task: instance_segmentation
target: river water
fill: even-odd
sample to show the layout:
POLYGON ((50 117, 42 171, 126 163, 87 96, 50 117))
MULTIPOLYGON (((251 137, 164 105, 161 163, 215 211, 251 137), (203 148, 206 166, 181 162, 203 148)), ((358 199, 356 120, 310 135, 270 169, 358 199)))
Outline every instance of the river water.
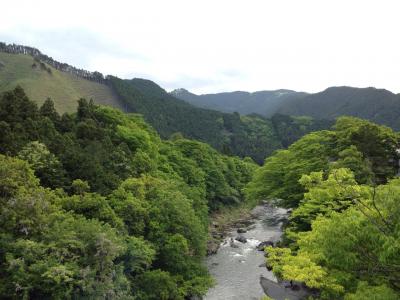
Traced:
POLYGON ((208 257, 206 261, 209 271, 216 281, 216 285, 207 294, 204 299, 209 300, 250 300, 254 299, 259 300, 264 294, 260 281, 260 276, 276 281, 274 275, 266 269, 264 252, 256 250, 257 245, 263 241, 278 241, 282 233, 281 227, 282 221, 287 214, 285 209, 268 206, 258 206, 253 210, 253 214, 256 215, 254 223, 246 233, 239 234, 247 238, 247 243, 242 243, 234 240, 234 248, 231 244, 231 239, 240 235, 236 232, 236 228, 231 231, 222 243, 220 248, 217 253, 208 257))

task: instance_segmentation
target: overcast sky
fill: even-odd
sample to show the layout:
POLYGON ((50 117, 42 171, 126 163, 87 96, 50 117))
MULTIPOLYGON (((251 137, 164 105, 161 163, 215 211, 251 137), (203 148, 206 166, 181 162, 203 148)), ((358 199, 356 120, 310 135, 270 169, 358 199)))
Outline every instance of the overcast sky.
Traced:
POLYGON ((310 92, 320 91, 330 86, 345 85, 361 87, 374 86, 400 93, 400 1, 336 0, 279 0, 241 1, 205 0, 193 1, 189 0, 95 1, 39 1, 19 1, 5 1, 1 4, 0 31, 0 41, 32 46, 59 61, 66 62, 77 67, 125 78, 141 77, 153 80, 168 90, 183 87, 198 93, 243 90, 251 91, 284 88, 310 92))

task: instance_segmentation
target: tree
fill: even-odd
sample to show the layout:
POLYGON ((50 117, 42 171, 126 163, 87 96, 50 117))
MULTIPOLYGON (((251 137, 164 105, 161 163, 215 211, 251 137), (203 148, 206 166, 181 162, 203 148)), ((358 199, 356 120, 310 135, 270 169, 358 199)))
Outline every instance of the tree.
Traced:
POLYGON ((282 205, 293 207, 297 206, 303 195, 304 189, 299 182, 299 180, 303 174, 308 174, 311 172, 325 171, 327 169, 329 158, 332 152, 332 146, 334 134, 328 131, 322 131, 309 134, 304 137, 293 144, 286 150, 277 151, 274 155, 266 159, 264 166, 256 171, 252 181, 246 188, 246 194, 249 199, 258 200, 269 198, 279 198, 283 200, 282 205))
POLYGON ((56 124, 59 123, 60 119, 60 116, 56 110, 54 106, 54 102, 49 98, 47 98, 42 105, 39 110, 40 114, 45 117, 47 117, 56 124))
POLYGON ((295 238, 297 232, 311 231, 311 223, 319 216, 327 216, 334 212, 341 212, 359 202, 363 202, 370 197, 370 188, 359 186, 355 180, 354 175, 349 169, 333 169, 326 180, 323 180, 323 172, 314 172, 309 175, 303 175, 299 182, 303 185, 306 190, 303 200, 301 200, 299 207, 294 210, 290 216, 290 223, 286 231, 287 237, 295 238))
MULTIPOLYGON (((321 214, 312 221, 311 230, 298 234, 296 246, 297 251, 293 253, 290 249, 268 248, 268 261, 278 275, 287 279, 301 280, 311 287, 318 287, 309 279, 313 278, 309 273, 310 268, 318 267, 325 271, 317 280, 327 280, 343 288, 335 290, 328 286, 320 285, 323 297, 330 299, 337 296, 337 292, 349 294, 349 299, 356 299, 364 293, 360 290, 356 291, 357 283, 366 282, 370 291, 377 291, 378 295, 392 295, 400 291, 400 244, 398 240, 400 220, 399 216, 400 208, 400 179, 395 179, 384 185, 369 189, 362 198, 351 192, 345 197, 353 203, 346 210, 332 211, 325 215, 321 214)), ((313 193, 316 197, 319 188, 325 186, 324 182, 317 183, 311 190, 316 189, 313 193)), ((350 190, 356 191, 350 184, 350 190)), ((347 190, 345 183, 343 192, 347 190)), ((315 271, 314 275, 319 274, 315 271)))
POLYGON ((25 147, 24 146, 18 154, 18 157, 26 161, 30 164, 32 168, 35 172, 35 175, 39 178, 42 185, 48 187, 64 187, 67 180, 65 172, 62 165, 55 155, 50 152, 45 145, 37 141, 29 142, 25 147))

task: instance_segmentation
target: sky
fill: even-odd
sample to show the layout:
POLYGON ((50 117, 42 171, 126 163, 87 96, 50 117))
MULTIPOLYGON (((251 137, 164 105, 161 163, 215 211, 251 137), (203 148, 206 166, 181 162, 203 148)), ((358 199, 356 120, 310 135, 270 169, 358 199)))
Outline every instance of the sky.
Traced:
POLYGON ((176 88, 185 88, 196 93, 210 93, 239 90, 252 91, 278 89, 282 88, 310 92, 318 92, 330 86, 347 86, 384 88, 400 93, 400 1, 380 0, 259 0, 236 1, 232 0, 162 0, 122 1, 44 0, 20 1, 3 1, 1 7, 0 30, 0 41, 21 44, 35 47, 57 60, 81 68, 125 78, 137 77, 151 79, 169 91, 176 88))

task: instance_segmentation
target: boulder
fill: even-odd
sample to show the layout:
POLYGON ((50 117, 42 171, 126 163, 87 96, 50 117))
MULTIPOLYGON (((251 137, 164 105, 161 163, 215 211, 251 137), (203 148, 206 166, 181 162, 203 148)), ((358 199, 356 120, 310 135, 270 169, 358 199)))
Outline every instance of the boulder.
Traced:
POLYGON ((246 233, 247 231, 247 230, 242 228, 238 228, 237 231, 237 233, 242 234, 242 233, 246 233))
POLYGON ((281 284, 284 288, 292 288, 292 283, 289 281, 282 281, 281 284))
POLYGON ((234 240, 232 237, 230 240, 230 247, 234 248, 238 248, 239 246, 235 244, 234 240))
POLYGON ((247 239, 243 236, 240 235, 236 237, 235 240, 236 240, 242 243, 247 243, 247 239))
POLYGON ((256 246, 257 250, 262 251, 264 251, 264 248, 270 246, 274 247, 274 243, 271 241, 265 241, 261 242, 257 247, 256 246))
POLYGON ((208 242, 207 249, 207 255, 211 255, 216 254, 219 248, 219 244, 215 242, 210 242, 209 244, 208 242))

